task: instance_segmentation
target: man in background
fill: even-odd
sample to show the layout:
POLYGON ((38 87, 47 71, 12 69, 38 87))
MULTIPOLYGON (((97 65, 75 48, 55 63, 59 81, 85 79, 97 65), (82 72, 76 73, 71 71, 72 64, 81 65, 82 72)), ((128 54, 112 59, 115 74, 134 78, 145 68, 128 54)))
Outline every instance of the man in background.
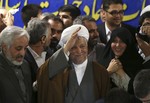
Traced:
POLYGON ((59 7, 58 11, 58 15, 59 17, 63 22, 65 26, 65 28, 66 28, 72 25, 73 24, 73 20, 78 16, 81 15, 81 12, 79 8, 73 5, 71 5, 67 4, 69 5, 64 5, 60 7, 59 7))
POLYGON ((24 24, 25 27, 27 27, 29 21, 33 18, 38 17, 36 18, 41 18, 42 13, 42 9, 39 5, 35 4, 28 4, 22 8, 21 13, 22 20, 24 24))
POLYGON ((135 95, 138 99, 142 101, 142 103, 150 103, 150 68, 143 70, 138 73, 135 78, 133 84, 135 95))
POLYGON ((103 0, 102 5, 103 3, 103 11, 105 14, 105 22, 99 25, 98 26, 98 30, 100 38, 100 41, 105 44, 110 40, 111 34, 112 31, 119 27, 124 27, 128 29, 131 33, 134 38, 135 38, 136 28, 133 27, 129 25, 125 24, 122 22, 124 14, 123 5, 123 1, 121 0, 103 0))

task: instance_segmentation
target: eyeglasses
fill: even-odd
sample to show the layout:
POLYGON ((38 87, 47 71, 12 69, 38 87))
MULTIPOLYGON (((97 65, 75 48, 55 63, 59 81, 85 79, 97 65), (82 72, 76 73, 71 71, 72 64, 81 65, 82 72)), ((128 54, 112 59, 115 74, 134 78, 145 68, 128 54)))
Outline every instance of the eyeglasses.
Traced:
POLYGON ((116 11, 118 10, 114 10, 110 12, 109 11, 105 11, 107 12, 113 16, 115 16, 119 14, 119 15, 123 15, 124 14, 124 10, 116 11))

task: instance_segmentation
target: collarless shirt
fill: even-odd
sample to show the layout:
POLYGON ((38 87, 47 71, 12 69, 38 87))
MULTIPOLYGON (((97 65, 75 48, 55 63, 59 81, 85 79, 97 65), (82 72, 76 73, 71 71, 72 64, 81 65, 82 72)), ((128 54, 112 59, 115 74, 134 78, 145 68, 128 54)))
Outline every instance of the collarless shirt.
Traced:
POLYGON ((82 80, 86 69, 87 63, 88 62, 87 59, 81 64, 74 64, 73 62, 73 64, 77 78, 77 79, 79 86, 82 80))

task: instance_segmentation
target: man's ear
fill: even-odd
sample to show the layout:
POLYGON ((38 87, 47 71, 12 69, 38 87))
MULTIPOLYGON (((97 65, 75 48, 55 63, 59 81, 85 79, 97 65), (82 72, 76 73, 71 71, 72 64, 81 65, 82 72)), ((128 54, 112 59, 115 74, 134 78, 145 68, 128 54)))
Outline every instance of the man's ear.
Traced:
POLYGON ((3 44, 2 42, 1 47, 4 52, 6 52, 8 48, 6 47, 8 47, 4 42, 3 44))
POLYGON ((46 41, 46 36, 44 34, 41 39, 41 42, 44 44, 46 41))

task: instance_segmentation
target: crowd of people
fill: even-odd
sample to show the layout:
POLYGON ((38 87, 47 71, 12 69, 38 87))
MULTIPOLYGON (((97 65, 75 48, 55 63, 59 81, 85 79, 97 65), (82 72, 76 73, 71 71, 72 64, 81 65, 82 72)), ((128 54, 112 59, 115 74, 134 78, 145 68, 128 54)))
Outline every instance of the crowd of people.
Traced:
POLYGON ((80 9, 74 5, 68 4, 69 5, 64 5, 58 8, 58 14, 56 15, 49 12, 42 12, 40 5, 34 4, 27 4, 22 8, 21 13, 22 20, 24 24, 24 28, 13 25, 15 17, 9 11, 4 8, 0 8, 0 103, 149 103, 150 101, 150 27, 150 5, 146 6, 140 13, 139 26, 138 28, 132 26, 124 23, 123 20, 124 12, 122 0, 103 0, 100 10, 100 16, 102 20, 102 24, 97 24, 95 19, 92 16, 82 15, 80 9))

